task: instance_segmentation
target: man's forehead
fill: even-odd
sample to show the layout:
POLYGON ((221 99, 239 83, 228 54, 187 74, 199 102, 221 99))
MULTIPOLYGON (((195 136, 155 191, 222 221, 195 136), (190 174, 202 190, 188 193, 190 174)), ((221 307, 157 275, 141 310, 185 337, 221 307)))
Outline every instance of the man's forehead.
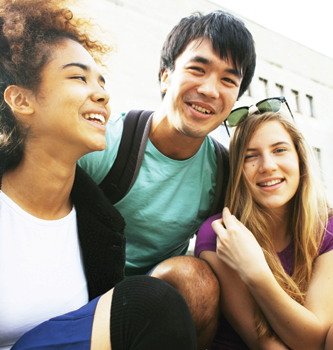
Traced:
POLYGON ((177 60, 181 57, 187 62, 195 62, 202 63, 207 65, 212 64, 212 57, 216 58, 231 65, 235 75, 242 77, 242 73, 241 68, 235 65, 230 53, 230 52, 226 53, 225 55, 221 55, 219 50, 214 50, 213 46, 211 42, 208 38, 198 38, 200 39, 195 39, 190 42, 179 57, 177 58, 175 63, 177 64, 177 60))
POLYGON ((213 50, 213 46, 210 40, 210 39, 202 37, 202 38, 195 39, 188 43, 188 44, 183 51, 183 53, 186 51, 190 52, 190 51, 194 52, 203 49, 211 49, 209 50, 217 55, 219 55, 219 52, 213 50))

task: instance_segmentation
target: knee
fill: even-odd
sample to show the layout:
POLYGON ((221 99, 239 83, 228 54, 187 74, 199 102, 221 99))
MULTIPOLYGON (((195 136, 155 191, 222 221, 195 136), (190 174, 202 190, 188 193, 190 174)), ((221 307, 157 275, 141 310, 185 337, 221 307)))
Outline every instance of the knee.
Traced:
POLYGON ((220 294, 220 289, 218 281, 215 275, 208 264, 201 259, 189 256, 181 256, 166 260, 156 267, 152 274, 152 276, 163 280, 171 285, 179 291, 183 295, 187 302, 189 302, 190 295, 194 295, 196 300, 200 301, 199 303, 208 308, 208 309, 217 308, 220 294))
POLYGON ((156 267, 151 275, 163 280, 171 285, 179 291, 183 296, 190 310, 195 326, 198 343, 198 349, 206 348, 211 343, 216 332, 218 319, 219 307, 220 289, 218 281, 215 275, 208 264, 204 260, 189 256, 182 256, 166 260, 156 267))
POLYGON ((207 263, 200 259, 188 256, 182 256, 169 259, 157 266, 152 275, 167 282, 179 291, 183 296, 190 310, 195 326, 198 343, 198 348, 206 348, 211 342, 216 332, 218 319, 219 307, 220 289, 218 281, 216 277, 207 263))

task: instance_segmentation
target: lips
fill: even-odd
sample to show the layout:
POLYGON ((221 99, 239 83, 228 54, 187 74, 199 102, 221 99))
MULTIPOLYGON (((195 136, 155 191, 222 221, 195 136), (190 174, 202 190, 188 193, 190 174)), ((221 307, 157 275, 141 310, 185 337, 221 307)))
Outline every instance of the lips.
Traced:
POLYGON ((261 187, 270 187, 283 182, 285 180, 283 179, 276 179, 272 180, 264 182, 257 183, 258 186, 261 187))

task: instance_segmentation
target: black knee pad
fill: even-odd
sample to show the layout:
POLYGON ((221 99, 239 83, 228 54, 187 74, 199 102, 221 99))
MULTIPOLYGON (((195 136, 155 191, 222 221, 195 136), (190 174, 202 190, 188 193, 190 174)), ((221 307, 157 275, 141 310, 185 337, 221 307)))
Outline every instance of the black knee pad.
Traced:
POLYGON ((111 316, 110 329, 112 350, 188 350, 196 349, 196 335, 192 316, 184 299, 179 292, 164 281, 148 276, 133 276, 117 284, 114 290, 111 309, 111 316))

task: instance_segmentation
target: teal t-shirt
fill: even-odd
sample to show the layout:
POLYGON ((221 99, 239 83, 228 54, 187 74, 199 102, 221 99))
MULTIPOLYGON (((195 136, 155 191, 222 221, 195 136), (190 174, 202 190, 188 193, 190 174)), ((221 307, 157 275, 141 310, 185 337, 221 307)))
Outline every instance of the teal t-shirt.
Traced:
MULTIPOLYGON (((186 254, 188 248, 189 240, 193 234, 207 218, 214 198, 217 172, 216 156, 213 143, 207 136, 199 151, 192 157, 186 160, 179 161, 168 158, 158 151, 148 139, 142 164, 137 178, 133 186, 124 198, 115 205, 126 221, 125 234, 127 238, 125 275, 129 276, 146 273, 158 263, 168 258, 186 254)), ((79 160, 79 165, 84 168, 97 184, 102 181, 110 169, 115 159, 122 135, 124 114, 116 117, 112 116, 108 122, 106 135, 107 147, 104 151, 90 153, 79 160)))

